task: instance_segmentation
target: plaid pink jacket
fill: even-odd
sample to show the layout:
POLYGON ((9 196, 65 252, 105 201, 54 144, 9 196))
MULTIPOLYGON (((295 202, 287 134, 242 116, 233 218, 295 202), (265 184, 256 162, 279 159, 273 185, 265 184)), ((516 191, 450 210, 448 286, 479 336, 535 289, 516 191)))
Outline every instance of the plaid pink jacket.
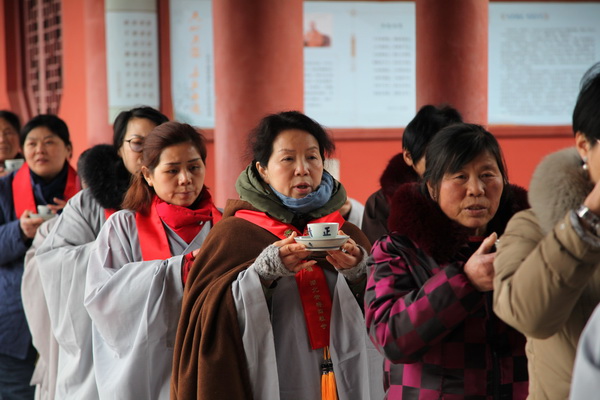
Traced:
MULTIPOLYGON (((439 399, 456 400, 461 399, 526 399, 528 392, 528 378, 524 336, 498 319, 492 310, 492 292, 479 293, 469 282, 462 270, 464 263, 478 246, 476 242, 470 247, 466 236, 462 246, 457 246, 452 253, 441 254, 425 241, 437 234, 426 235, 427 231, 441 231, 456 238, 459 234, 438 209, 429 208, 426 213, 419 213, 420 208, 410 209, 404 204, 405 209, 412 217, 402 220, 404 233, 413 232, 423 246, 419 246, 406 235, 401 235, 397 232, 385 236, 374 244, 369 261, 369 275, 365 297, 366 324, 372 341, 386 358, 384 369, 384 383, 388 399, 416 400, 439 399)), ((402 194, 420 202, 429 201, 413 190, 402 194)))

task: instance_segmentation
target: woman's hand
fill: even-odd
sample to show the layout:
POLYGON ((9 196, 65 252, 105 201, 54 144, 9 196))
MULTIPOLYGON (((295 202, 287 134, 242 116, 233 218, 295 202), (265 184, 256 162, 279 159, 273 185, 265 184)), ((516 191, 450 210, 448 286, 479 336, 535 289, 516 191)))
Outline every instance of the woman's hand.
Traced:
POLYGON ((19 220, 19 225, 22 232, 25 238, 32 239, 34 238, 38 228, 44 222, 44 218, 30 218, 31 211, 25 210, 21 216, 19 220))
POLYGON ((52 213, 56 214, 66 206, 67 202, 67 201, 61 199, 54 196, 53 200, 55 204, 48 204, 48 208, 52 211, 52 213))
POLYGON ((292 232, 290 236, 285 239, 274 242, 273 245, 279 247, 279 255, 285 268, 292 272, 296 273, 303 269, 316 264, 317 260, 304 260, 312 253, 306 249, 305 245, 297 243, 294 238, 297 236, 296 232, 292 232))
MULTIPOLYGON (((356 266, 361 262, 363 256, 360 249, 354 240, 350 238, 348 241, 343 244, 339 250, 327 251, 328 255, 326 257, 327 261, 333 265, 337 270, 350 269, 356 266)), ((344 235, 344 231, 339 230, 337 235, 344 235)))
POLYGON ((464 272, 471 283, 477 290, 483 292, 493 290, 493 283, 494 273, 493 262, 495 258, 496 252, 491 252, 497 239, 497 233, 493 233, 484 240, 476 252, 469 258, 464 267, 464 272))

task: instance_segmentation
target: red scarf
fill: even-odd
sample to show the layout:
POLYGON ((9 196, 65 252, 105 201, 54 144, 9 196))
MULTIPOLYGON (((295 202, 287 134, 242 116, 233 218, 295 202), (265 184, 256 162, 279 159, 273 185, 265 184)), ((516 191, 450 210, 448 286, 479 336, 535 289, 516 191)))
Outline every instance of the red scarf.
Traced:
MULTIPOLYGON (((301 299, 311 347, 316 349, 329 345, 329 337, 332 302, 323 269, 315 265, 309 268, 304 269, 295 275, 301 299)), ((257 225, 270 232, 279 238, 284 239, 294 232, 302 234, 297 228, 290 224, 286 224, 273 218, 262 212, 246 210, 238 210, 234 216, 244 219, 257 225)), ((338 211, 333 213, 309 222, 309 223, 330 222, 337 222, 341 227, 345 221, 338 211)))
POLYGON ((136 222, 143 260, 163 260, 172 257, 165 229, 162 223, 163 221, 188 244, 192 241, 202 228, 204 222, 211 221, 214 226, 221 218, 221 213, 213 204, 211 194, 204 188, 201 194, 202 200, 198 208, 194 210, 166 203, 155 195, 148 214, 136 213, 136 222))
MULTIPOLYGON (((15 173, 12 184, 13 196, 13 201, 17 218, 20 218, 24 211, 28 210, 33 213, 37 213, 37 206, 34 195, 33 187, 31 183, 31 175, 30 170, 27 164, 23 164, 21 168, 15 173)), ((77 174, 73 168, 68 164, 67 180, 63 195, 65 201, 69 200, 74 195, 80 190, 77 174)))
MULTIPOLYGON (((244 219, 257 225, 270 232, 281 239, 287 238, 292 232, 296 232, 300 236, 307 235, 307 230, 305 227, 304 232, 300 232, 294 225, 284 223, 270 216, 263 212, 247 210, 237 210, 234 216, 244 219)), ((320 218, 311 221, 307 223, 337 222, 341 228, 345 221, 339 212, 335 211, 335 212, 320 218)))

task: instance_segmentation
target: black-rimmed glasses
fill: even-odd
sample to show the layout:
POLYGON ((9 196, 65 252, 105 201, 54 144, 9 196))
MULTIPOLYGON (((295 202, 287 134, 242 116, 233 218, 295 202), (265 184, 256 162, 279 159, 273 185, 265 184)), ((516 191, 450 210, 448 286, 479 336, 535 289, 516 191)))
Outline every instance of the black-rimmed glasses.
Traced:
POLYGON ((128 143, 130 148, 133 152, 140 153, 142 152, 143 148, 143 143, 144 143, 143 139, 136 137, 123 141, 128 143))

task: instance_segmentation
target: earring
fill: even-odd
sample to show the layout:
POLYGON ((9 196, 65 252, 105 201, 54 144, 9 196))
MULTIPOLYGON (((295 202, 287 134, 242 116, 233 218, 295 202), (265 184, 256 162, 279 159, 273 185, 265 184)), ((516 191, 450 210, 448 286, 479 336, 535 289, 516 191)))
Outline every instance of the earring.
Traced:
POLYGON ((582 168, 584 171, 588 171, 589 169, 589 167, 587 161, 588 160, 587 157, 583 157, 582 159, 583 165, 582 163, 582 168))

